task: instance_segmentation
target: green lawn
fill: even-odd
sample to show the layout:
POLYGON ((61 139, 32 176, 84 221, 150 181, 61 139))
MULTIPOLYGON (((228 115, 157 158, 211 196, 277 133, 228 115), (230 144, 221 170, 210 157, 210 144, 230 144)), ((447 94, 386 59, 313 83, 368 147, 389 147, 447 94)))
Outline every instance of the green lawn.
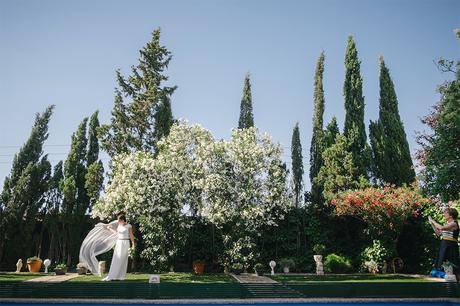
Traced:
POLYGON ((379 274, 375 275, 326 275, 322 276, 312 275, 276 275, 271 277, 278 282, 287 283, 291 282, 294 283, 327 282, 431 282, 434 280, 426 278, 414 277, 409 275, 395 274, 379 274))
MULTIPOLYGON (((236 281, 232 277, 224 274, 211 274, 197 275, 190 273, 165 273, 160 275, 160 279, 162 283, 166 282, 167 283, 231 283, 236 281)), ((125 282, 147 282, 150 274, 134 273, 127 273, 125 282)), ((102 278, 94 275, 85 275, 69 280, 69 282, 100 282, 102 278)))
POLYGON ((48 274, 41 273, 37 273, 23 272, 19 273, 11 272, 0 272, 0 281, 22 281, 39 277, 47 275, 48 274))

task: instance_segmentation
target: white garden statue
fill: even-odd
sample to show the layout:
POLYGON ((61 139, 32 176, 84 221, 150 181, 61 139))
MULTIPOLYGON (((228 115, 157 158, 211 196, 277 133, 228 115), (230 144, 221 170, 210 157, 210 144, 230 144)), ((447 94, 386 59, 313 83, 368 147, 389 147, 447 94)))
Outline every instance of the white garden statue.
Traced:
POLYGON ((273 261, 270 261, 269 265, 271 269, 271 274, 272 276, 275 275, 274 269, 276 266, 276 262, 272 260, 273 261))
POLYGON ((48 267, 49 267, 51 263, 50 259, 45 259, 43 263, 45 267, 45 273, 48 273, 48 267))
POLYGON ((16 266, 17 270, 16 268, 16 273, 22 272, 21 271, 23 264, 22 259, 18 259, 17 264, 16 262, 16 266))
POLYGON ((324 275, 324 272, 322 260, 322 255, 314 255, 314 259, 316 263, 316 274, 319 275, 324 275))

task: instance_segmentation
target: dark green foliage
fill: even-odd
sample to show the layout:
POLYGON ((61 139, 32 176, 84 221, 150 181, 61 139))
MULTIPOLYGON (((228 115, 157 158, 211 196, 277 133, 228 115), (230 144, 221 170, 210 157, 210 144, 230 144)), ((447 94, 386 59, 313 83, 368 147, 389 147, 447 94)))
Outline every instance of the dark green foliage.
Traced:
POLYGON ((399 114, 398 103, 393 82, 382 56, 380 59, 380 99, 379 120, 375 122, 371 122, 369 127, 370 133, 370 139, 373 155, 373 168, 374 176, 382 183, 391 183, 398 186, 411 183, 415 180, 415 174, 405 131, 399 114))
POLYGON ((253 110, 250 77, 249 72, 245 78, 244 82, 243 93, 240 106, 240 115, 239 119, 238 128, 241 129, 249 128, 254 126, 253 110))
POLYGON ((292 170, 294 187, 295 207, 299 207, 301 201, 303 184, 303 176, 304 172, 303 163, 302 148, 300 138, 299 126, 297 122, 293 130, 291 146, 292 170))
POLYGON ((99 160, 99 139, 97 134, 97 130, 99 129, 98 111, 96 111, 90 118, 88 126, 88 148, 86 162, 85 186, 86 192, 90 200, 88 209, 91 209, 91 207, 99 197, 100 192, 102 188, 104 179, 104 170, 102 162, 99 160))
POLYGON ((97 161, 99 157, 99 140, 97 135, 97 131, 100 125, 99 123, 98 116, 98 111, 97 111, 92 114, 92 115, 89 120, 88 129, 88 150, 86 159, 87 165, 90 165, 97 161))
POLYGON ((323 85, 324 59, 324 52, 321 53, 317 63, 315 75, 314 90, 314 100, 313 123, 313 129, 310 150, 310 172, 311 192, 312 202, 316 204, 322 203, 322 199, 321 195, 322 191, 322 187, 314 180, 318 174, 323 163, 322 157, 322 153, 324 149, 322 137, 323 137, 323 117, 325 105, 323 85))
POLYGON ((345 108, 346 113, 344 127, 344 135, 348 140, 348 150, 351 154, 353 162, 357 169, 353 176, 356 181, 361 175, 367 177, 368 163, 368 158, 366 155, 366 134, 364 120, 364 110, 365 104, 362 90, 363 82, 360 71, 360 62, 358 58, 358 54, 353 37, 349 36, 345 59, 345 66, 346 70, 344 86, 345 108))
POLYGON ((10 174, 5 180, 1 199, 2 215, 0 221, 0 262, 4 265, 9 265, 13 266, 15 262, 25 254, 30 257, 32 250, 31 243, 33 239, 32 234, 35 228, 38 214, 40 209, 44 204, 44 196, 48 188, 48 183, 51 173, 51 167, 46 155, 43 155, 43 145, 48 137, 48 126, 54 107, 50 106, 42 113, 36 115, 35 122, 30 135, 28 139, 15 156, 10 174))
POLYGON ((170 97, 176 89, 176 86, 171 87, 163 85, 169 78, 163 73, 167 68, 172 57, 171 53, 165 47, 160 45, 160 28, 152 33, 151 41, 140 51, 139 65, 132 67, 132 74, 126 78, 121 75, 120 71, 117 71, 118 90, 116 88, 114 107, 112 113, 111 123, 103 125, 99 128, 102 148, 112 157, 116 154, 142 150, 147 151, 154 151, 156 142, 169 131, 170 122, 170 97), (123 95, 131 100, 126 103, 123 99, 123 95), (162 121, 155 125, 156 118, 162 121), (156 126, 160 127, 160 131, 155 131, 156 126), (160 110, 161 114, 155 115, 160 110))
MULTIPOLYGON (((458 199, 460 191, 460 82, 460 62, 459 60, 455 74, 455 78, 451 81, 447 81, 439 87, 441 98, 440 102, 434 106, 433 111, 421 121, 433 131, 430 135, 419 135, 418 141, 422 148, 418 153, 418 159, 424 167, 422 173, 423 187, 426 193, 430 195, 439 195, 445 201, 458 199)), ((452 66, 444 66, 447 70, 452 68, 452 66)))
POLYGON ((154 138, 156 142, 164 137, 169 135, 170 129, 174 122, 174 120, 172 112, 170 99, 167 97, 157 104, 157 109, 154 116, 155 120, 154 127, 154 138))
POLYGON ((340 274, 349 273, 352 271, 352 265, 351 260, 345 257, 346 256, 342 256, 335 254, 330 254, 325 258, 324 263, 324 268, 325 272, 330 273, 340 274))

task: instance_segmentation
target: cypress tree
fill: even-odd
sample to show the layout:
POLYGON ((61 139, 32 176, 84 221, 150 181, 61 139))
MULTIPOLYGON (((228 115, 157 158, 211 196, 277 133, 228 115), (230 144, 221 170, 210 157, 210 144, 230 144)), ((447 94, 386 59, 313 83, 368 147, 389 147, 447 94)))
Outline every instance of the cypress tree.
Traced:
POLYGON ((39 210, 44 204, 44 195, 48 188, 48 183, 51 173, 51 165, 47 159, 47 155, 43 155, 43 145, 48 137, 48 126, 54 107, 50 106, 42 113, 36 115, 35 121, 29 138, 14 157, 10 175, 5 178, 3 189, 1 196, 2 208, 2 217, 0 221, 0 262, 7 267, 12 265, 25 254, 29 254, 37 250, 32 250, 32 233, 35 227, 36 221, 36 216, 39 210))
POLYGON ((77 130, 72 136, 71 146, 70 151, 64 165, 63 196, 63 209, 66 226, 67 239, 65 248, 66 252, 67 264, 69 265, 75 262, 77 258, 79 246, 81 242, 82 228, 84 217, 89 207, 89 198, 85 186, 87 170, 86 166, 87 146, 88 141, 86 136, 87 124, 88 119, 85 117, 79 125, 77 130))
POLYGON ((385 64, 383 57, 380 57, 380 95, 379 120, 375 122, 371 121, 369 129, 374 163, 373 168, 374 176, 383 183, 392 183, 397 185, 408 184, 415 180, 415 174, 405 131, 401 121, 398 106, 398 102, 393 82, 388 69, 385 64))
POLYGON ((91 116, 89 120, 88 129, 88 150, 86 158, 86 161, 88 166, 97 161, 99 157, 99 140, 98 138, 97 131, 100 125, 98 118, 98 110, 91 115, 91 116))
POLYGON ((298 208, 300 203, 301 199, 303 184, 303 176, 304 172, 303 163, 302 148, 300 138, 299 126, 297 122, 293 130, 291 146, 292 169, 293 175, 294 189, 295 203, 295 207, 298 208))
POLYGON ((249 128, 254 126, 252 99, 250 79, 249 73, 247 73, 244 81, 243 94, 240 106, 240 115, 239 119, 238 128, 241 129, 249 128))
POLYGON ((90 118, 88 126, 88 149, 86 161, 87 167, 87 171, 85 175, 85 186, 86 192, 90 201, 88 208, 91 209, 92 205, 99 197, 100 192, 102 188, 104 176, 104 170, 102 162, 99 160, 99 141, 97 133, 99 127, 98 112, 97 110, 90 118))
POLYGON ((314 99, 313 124, 313 128, 310 151, 310 169, 311 195, 312 202, 320 204, 321 200, 321 189, 314 179, 318 174, 322 165, 322 153, 323 149, 321 144, 322 140, 321 139, 323 131, 323 118, 325 103, 324 96, 323 83, 324 61, 325 57, 322 51, 317 62, 315 74, 314 89, 314 99))
POLYGON ((116 154, 134 151, 155 151, 155 146, 157 133, 155 131, 155 114, 159 103, 166 100, 170 101, 170 97, 176 89, 176 86, 171 87, 163 85, 168 79, 164 72, 167 68, 172 58, 170 51, 165 47, 160 44, 160 29, 156 29, 152 34, 151 41, 147 43, 145 47, 140 50, 140 56, 138 65, 132 67, 132 75, 126 78, 117 70, 117 75, 118 87, 115 93, 115 101, 112 113, 111 123, 103 125, 99 128, 100 137, 102 147, 112 157, 116 154), (123 96, 130 100, 124 101, 123 96))
POLYGON ((349 36, 345 59, 345 67, 346 69, 344 87, 345 106, 346 116, 345 114, 344 132, 344 136, 348 139, 347 142, 349 146, 348 150, 351 152, 354 165, 357 167, 356 177, 353 179, 358 179, 359 176, 367 177, 368 159, 366 149, 366 134, 364 120, 364 109, 365 105, 362 90, 362 83, 363 83, 360 71, 360 62, 358 58, 358 54, 355 43, 351 35, 349 36))

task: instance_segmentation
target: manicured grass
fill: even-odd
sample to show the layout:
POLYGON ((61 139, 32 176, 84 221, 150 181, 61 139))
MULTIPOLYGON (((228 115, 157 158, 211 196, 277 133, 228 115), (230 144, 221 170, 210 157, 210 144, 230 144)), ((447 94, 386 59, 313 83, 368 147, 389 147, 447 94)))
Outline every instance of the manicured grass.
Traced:
POLYGON ((41 273, 37 273, 23 272, 19 273, 11 272, 0 272, 0 282, 7 281, 22 281, 39 277, 47 275, 48 274, 41 273))
MULTIPOLYGON (((236 281, 232 277, 224 274, 211 274, 197 275, 190 273, 165 273, 160 275, 160 279, 162 283, 227 283, 231 283, 236 281)), ((127 273, 125 282, 147 282, 150 274, 134 273, 127 273)), ((94 275, 83 275, 76 278, 69 280, 69 282, 100 282, 102 278, 94 275)))
POLYGON ((287 283, 299 283, 322 282, 431 282, 434 280, 426 278, 414 277, 409 275, 397 274, 379 274, 375 275, 326 275, 322 276, 312 275, 276 275, 271 277, 278 282, 287 283))

